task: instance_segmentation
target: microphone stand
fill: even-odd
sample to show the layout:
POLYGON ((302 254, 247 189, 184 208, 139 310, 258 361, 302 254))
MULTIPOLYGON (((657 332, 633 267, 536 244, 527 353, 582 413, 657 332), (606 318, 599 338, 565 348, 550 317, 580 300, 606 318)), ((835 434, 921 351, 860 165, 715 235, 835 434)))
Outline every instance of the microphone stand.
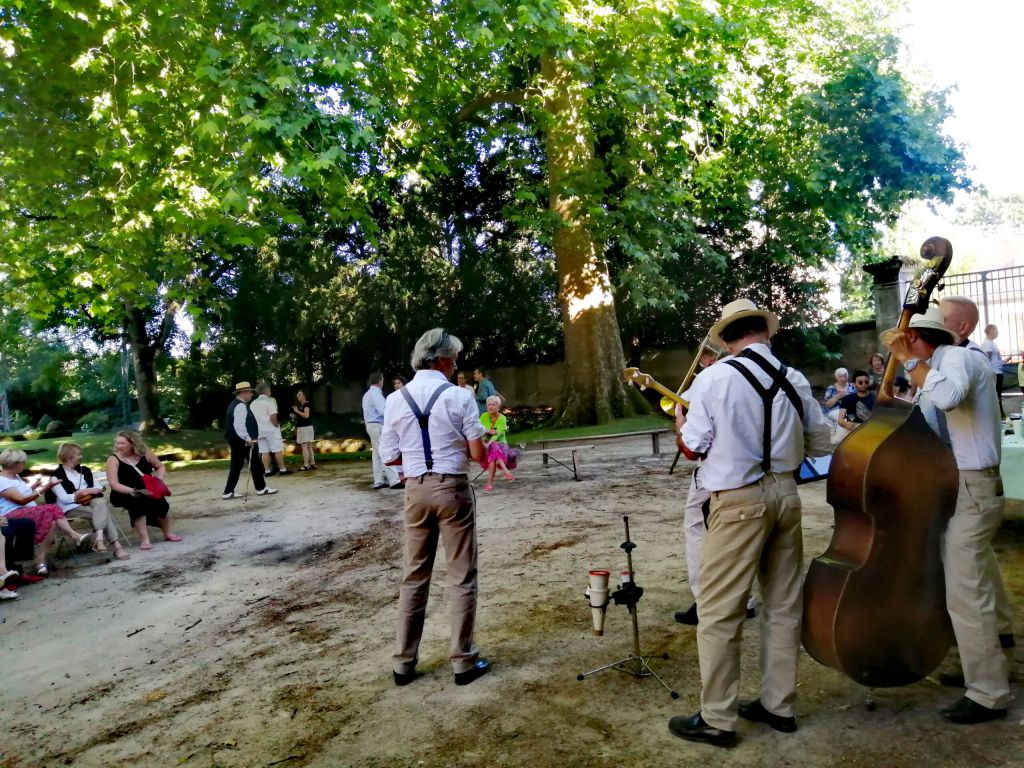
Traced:
MULTIPOLYGON (((642 655, 640 645, 637 612, 636 606, 645 591, 635 583, 631 551, 637 547, 629 538, 629 529, 628 516, 623 516, 626 540, 619 546, 626 552, 629 579, 608 597, 618 605, 625 605, 631 617, 634 649, 631 655, 577 675, 577 680, 583 681, 587 676, 609 669, 616 669, 638 678, 653 677, 669 692, 672 699, 679 699, 679 694, 668 686, 651 668, 649 662, 652 657, 642 655)), ((665 652, 660 658, 668 660, 669 655, 665 652)))

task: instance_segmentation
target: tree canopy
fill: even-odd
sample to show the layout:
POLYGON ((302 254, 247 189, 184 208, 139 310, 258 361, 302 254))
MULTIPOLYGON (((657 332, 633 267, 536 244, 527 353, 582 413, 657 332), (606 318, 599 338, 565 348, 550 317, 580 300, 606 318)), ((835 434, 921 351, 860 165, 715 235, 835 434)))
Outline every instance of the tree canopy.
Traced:
POLYGON ((468 356, 488 365, 565 357, 568 376, 558 416, 566 423, 601 422, 635 408, 620 380, 623 336, 652 345, 700 339, 722 304, 741 294, 779 311, 786 323, 827 321, 819 300, 824 266, 873 258, 881 231, 910 199, 946 200, 967 183, 962 155, 941 128, 948 111, 942 94, 918 90, 898 71, 898 46, 880 3, 856 0, 824 7, 809 0, 710 2, 539 0, 260 2, 253 0, 38 2, 15 0, 0 11, 0 269, 11 304, 42 327, 65 325, 90 332, 96 342, 126 337, 132 346, 142 419, 155 426, 160 415, 156 360, 167 352, 182 313, 192 334, 179 369, 186 399, 204 385, 226 385, 240 368, 287 380, 361 379, 370 368, 403 366, 417 334, 441 323, 465 338, 468 356))

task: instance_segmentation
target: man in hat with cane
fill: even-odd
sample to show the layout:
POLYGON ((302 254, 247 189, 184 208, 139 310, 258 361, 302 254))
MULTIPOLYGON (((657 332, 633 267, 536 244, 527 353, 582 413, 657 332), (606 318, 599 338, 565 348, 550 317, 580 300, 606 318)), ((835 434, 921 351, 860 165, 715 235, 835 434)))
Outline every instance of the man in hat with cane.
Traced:
POLYGON ((889 329, 881 337, 920 392, 919 406, 932 429, 951 447, 959 472, 959 490, 954 511, 941 541, 947 605, 963 669, 966 692, 960 700, 940 712, 948 722, 970 724, 1005 718, 1011 695, 1008 683, 1008 663, 1001 649, 1013 647, 1013 634, 1000 634, 1000 594, 1004 591, 992 540, 1001 523, 1004 499, 999 467, 1001 459, 1001 422, 995 394, 995 380, 987 358, 959 345, 959 336, 950 329, 944 306, 913 316, 907 329, 889 329))
POLYGON ((709 336, 732 355, 712 366, 694 380, 681 435, 684 453, 690 459, 702 458, 701 480, 711 496, 703 554, 697 638, 702 685, 701 709, 695 715, 672 717, 668 728, 682 739, 723 747, 735 746, 737 716, 789 733, 796 730, 794 710, 802 608, 802 560, 801 503, 793 474, 806 455, 821 456, 830 453, 831 428, 802 373, 786 367, 770 352, 769 339, 779 328, 778 318, 744 298, 727 304, 709 336), (760 618, 762 683, 760 699, 742 704, 738 702, 740 645, 746 606, 755 576, 760 583, 763 605, 760 618))
POLYGON ((228 500, 244 496, 235 492, 235 488, 245 463, 248 459, 251 476, 257 495, 272 495, 278 492, 266 486, 263 468, 258 452, 258 424, 248 405, 255 393, 253 388, 247 380, 235 385, 235 398, 228 406, 224 421, 225 433, 230 449, 230 463, 229 474, 222 498, 228 500))

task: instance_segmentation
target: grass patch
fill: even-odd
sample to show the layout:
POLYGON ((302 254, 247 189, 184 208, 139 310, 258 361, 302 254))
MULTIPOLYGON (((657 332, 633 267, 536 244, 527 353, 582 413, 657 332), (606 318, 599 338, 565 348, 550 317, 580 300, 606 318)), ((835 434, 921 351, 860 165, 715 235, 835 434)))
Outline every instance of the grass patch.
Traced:
MULTIPOLYGON (((227 445, 223 433, 218 430, 182 430, 166 435, 144 436, 148 446, 159 456, 171 457, 168 462, 176 469, 192 467, 211 468, 227 467, 227 445)), ((57 466, 56 452, 63 442, 79 443, 83 451, 83 463, 95 468, 101 467, 112 452, 113 441, 117 431, 103 433, 76 433, 70 438, 43 438, 22 441, 0 440, 0 450, 10 448, 25 451, 28 455, 27 465, 31 468, 57 466)), ((316 453, 316 461, 359 460, 370 457, 369 451, 359 450, 366 439, 317 439, 317 445, 322 449, 316 453)), ((286 463, 301 465, 301 453, 286 456, 286 463)), ((294 444, 286 444, 286 450, 295 448, 294 444)))
POLYGON ((672 429, 673 422, 665 417, 652 414, 615 420, 606 424, 567 428, 541 428, 512 433, 507 436, 510 443, 528 443, 554 439, 579 438, 601 435, 617 434, 655 429, 672 429))

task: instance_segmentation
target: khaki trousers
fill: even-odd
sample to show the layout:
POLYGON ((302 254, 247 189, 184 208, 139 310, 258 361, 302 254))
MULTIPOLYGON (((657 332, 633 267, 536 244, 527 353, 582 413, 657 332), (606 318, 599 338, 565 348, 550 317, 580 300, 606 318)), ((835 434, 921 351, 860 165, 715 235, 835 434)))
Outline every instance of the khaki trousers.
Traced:
POLYGON ((946 601, 958 647, 967 689, 966 696, 986 708, 1005 708, 1009 700, 1008 665, 998 640, 997 593, 1002 592, 1005 606, 1005 592, 991 542, 1001 522, 1004 502, 1001 480, 996 470, 961 471, 956 507, 943 539, 943 561, 946 586, 946 601))
POLYGON ((800 499, 791 473, 773 473, 746 487, 713 493, 703 553, 697 637, 702 686, 701 716, 711 727, 735 731, 740 675, 739 659, 745 609, 755 575, 761 586, 763 605, 760 616, 761 702, 770 713, 785 717, 795 716, 797 664, 801 630, 803 559, 800 499))
POLYGON ((96 497, 87 505, 80 505, 66 512, 65 517, 80 517, 90 520, 92 529, 96 531, 103 531, 107 543, 112 543, 125 538, 118 530, 112 515, 110 515, 107 503, 102 497, 96 497))
POLYGON ((703 504, 710 497, 710 493, 700 485, 699 466, 694 472, 684 508, 683 528, 689 588, 695 602, 699 599, 702 555, 705 533, 705 522, 703 512, 703 504))
POLYGON ((371 442, 373 482, 375 485, 386 484, 390 486, 399 483, 398 470, 393 466, 386 465, 382 462, 379 451, 379 442, 382 429, 382 425, 378 423, 366 423, 365 427, 371 442))
POLYGON ((473 641, 478 589, 477 574, 477 543, 475 525, 475 497, 466 475, 442 475, 429 473, 420 477, 407 479, 405 491, 405 517, 404 574, 399 593, 397 637, 393 657, 393 670, 402 674, 410 674, 415 670, 425 617, 432 571, 439 537, 443 542, 447 563, 447 583, 449 595, 450 639, 450 659, 455 673, 471 670, 480 655, 473 641))

